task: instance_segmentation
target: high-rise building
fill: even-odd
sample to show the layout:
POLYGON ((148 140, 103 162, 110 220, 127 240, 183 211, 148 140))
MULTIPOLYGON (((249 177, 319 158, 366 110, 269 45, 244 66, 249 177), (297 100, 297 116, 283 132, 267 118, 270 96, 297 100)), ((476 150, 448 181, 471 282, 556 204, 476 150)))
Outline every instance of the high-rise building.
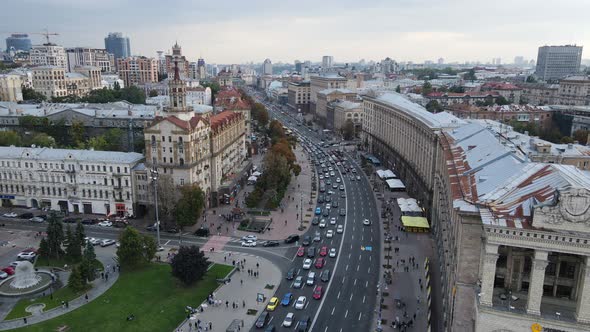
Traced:
POLYGON ((74 48, 67 48, 66 51, 68 67, 68 72, 73 72, 76 66, 88 66, 99 67, 103 73, 112 73, 115 69, 115 64, 114 55, 108 52, 104 49, 100 49, 81 47, 74 48))
POLYGON ((156 59, 141 56, 139 57, 130 57, 117 60, 117 66, 120 78, 125 82, 125 86, 138 85, 142 85, 146 83, 158 81, 158 64, 156 59))
POLYGON ((438 59, 438 63, 439 65, 443 65, 444 63, 444 57, 443 59, 442 57, 438 59))
POLYGON ((182 55, 182 50, 180 45, 176 42, 172 48, 172 55, 165 55, 166 63, 166 72, 169 78, 170 77, 174 76, 175 72, 175 66, 177 62, 181 78, 185 79, 189 77, 189 62, 186 57, 182 55))
POLYGON ((201 80, 206 78, 206 64, 204 59, 203 58, 199 58, 197 62, 198 79, 202 79, 201 80))
POLYGON ((119 32, 111 32, 105 39, 105 47, 108 52, 114 55, 114 59, 125 58, 132 56, 131 55, 130 45, 130 41, 128 37, 123 37, 123 34, 119 32))
POLYGON ((51 43, 45 43, 47 44, 33 46, 30 51, 30 60, 32 65, 39 66, 54 66, 62 68, 67 70, 67 59, 66 55, 65 48, 51 43))
POLYGON ((545 46, 539 47, 535 75, 542 80, 554 80, 563 78, 569 75, 573 75, 579 73, 583 47, 574 45, 564 45, 562 46, 545 46))
POLYGON ((298 60, 296 60, 294 64, 295 64, 295 71, 300 73, 302 72, 303 64, 298 60))
POLYGON ((272 64, 271 60, 267 58, 267 59, 264 60, 262 67, 262 74, 265 75, 272 75, 272 64))
POLYGON ((12 34, 11 36, 6 38, 6 50, 9 51, 13 50, 16 51, 29 51, 32 47, 31 41, 28 35, 29 34, 12 34))
POLYGON ((333 56, 323 56, 322 59, 322 69, 324 70, 329 69, 333 67, 333 56))

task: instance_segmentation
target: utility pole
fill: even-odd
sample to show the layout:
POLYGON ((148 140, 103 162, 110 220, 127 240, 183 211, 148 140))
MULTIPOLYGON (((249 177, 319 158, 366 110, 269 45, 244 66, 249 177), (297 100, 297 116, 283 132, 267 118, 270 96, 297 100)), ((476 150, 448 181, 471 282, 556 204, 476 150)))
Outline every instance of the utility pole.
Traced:
POLYGON ((158 202, 157 190, 158 190, 157 184, 158 178, 158 172, 156 166, 154 165, 152 169, 150 171, 152 181, 154 185, 155 210, 156 226, 157 239, 158 251, 161 246, 160 241, 160 223, 159 219, 158 202))

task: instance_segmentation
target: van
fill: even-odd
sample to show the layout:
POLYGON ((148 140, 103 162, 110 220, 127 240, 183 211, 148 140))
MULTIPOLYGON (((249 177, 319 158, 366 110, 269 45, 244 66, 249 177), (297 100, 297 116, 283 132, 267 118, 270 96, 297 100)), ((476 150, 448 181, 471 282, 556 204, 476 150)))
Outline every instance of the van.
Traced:
POLYGON ((314 285, 315 281, 315 272, 309 272, 306 282, 307 285, 314 285))

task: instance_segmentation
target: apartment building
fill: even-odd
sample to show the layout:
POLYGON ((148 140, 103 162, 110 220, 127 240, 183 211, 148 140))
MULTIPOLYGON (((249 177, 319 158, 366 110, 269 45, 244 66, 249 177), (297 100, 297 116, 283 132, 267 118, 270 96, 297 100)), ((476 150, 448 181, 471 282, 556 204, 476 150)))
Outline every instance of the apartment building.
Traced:
POLYGON ((20 75, 12 74, 0 74, 0 101, 18 102, 23 100, 22 91, 21 87, 23 83, 22 79, 20 75))
POLYGON ((547 81, 561 79, 571 75, 575 75, 579 74, 583 47, 574 45, 562 45, 560 46, 545 46, 539 47, 536 65, 535 75, 542 80, 547 81))
POLYGON ((345 89, 335 88, 337 89, 328 89, 322 90, 317 92, 317 96, 315 110, 316 117, 319 118, 320 122, 326 124, 328 116, 328 104, 333 101, 337 100, 356 101, 357 99, 357 94, 351 90, 345 89))
POLYGON ((30 61, 31 65, 38 66, 55 66, 67 70, 68 66, 66 53, 64 47, 49 43, 41 45, 35 45, 31 48, 30 53, 30 61))
POLYGON ((314 75, 310 77, 310 111, 315 112, 317 100, 317 95, 320 91, 328 89, 348 89, 348 79, 335 73, 321 73, 323 74, 314 75))
POLYGON ((101 49, 82 47, 77 47, 75 48, 67 48, 66 51, 68 67, 68 72, 74 72, 76 67, 81 66, 99 67, 102 73, 113 73, 115 70, 115 59, 113 54, 108 53, 106 49, 101 49))
POLYGON ((306 80, 308 81, 289 82, 288 87, 288 105, 291 109, 295 111, 304 113, 304 114, 309 112, 310 104, 311 92, 310 81, 306 80))
POLYGON ((100 67, 76 67, 72 73, 68 72, 63 68, 54 66, 42 66, 33 68, 32 73, 32 80, 33 86, 36 91, 44 94, 49 99, 54 97, 77 96, 84 96, 94 89, 98 89, 102 88, 102 80, 100 67))
POLYGON ((347 121, 351 121, 353 123, 356 133, 361 131, 363 119, 363 110, 361 102, 354 102, 346 100, 336 100, 327 104, 327 128, 339 132, 343 129, 347 121))
POLYGON ((136 85, 134 86, 142 85, 146 83, 153 83, 158 81, 158 64, 156 59, 139 56, 131 57, 117 59, 117 67, 120 78, 125 82, 125 86, 136 85))
POLYGON ((559 81, 558 98, 558 104, 562 105, 585 106, 590 105, 590 79, 586 76, 571 76, 566 78, 559 81))

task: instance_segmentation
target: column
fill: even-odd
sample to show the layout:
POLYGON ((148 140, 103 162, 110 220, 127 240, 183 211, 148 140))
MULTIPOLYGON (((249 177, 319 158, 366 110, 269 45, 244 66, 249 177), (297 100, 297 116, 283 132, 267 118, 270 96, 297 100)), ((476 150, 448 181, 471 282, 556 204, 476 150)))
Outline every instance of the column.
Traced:
POLYGON ((527 313, 533 315, 540 315, 540 307, 543 294, 543 285, 545 277, 545 270, 548 264, 547 257, 548 259, 548 251, 535 250, 535 251, 530 274, 530 279, 527 304, 527 313))
POLYGON ((581 279, 579 284, 580 286, 577 292, 577 299, 576 314, 575 314, 577 321, 581 323, 590 324, 590 262, 589 257, 584 257, 581 265, 580 266, 581 271, 580 276, 581 279))
POLYGON ((507 255, 506 272, 504 280, 504 287, 511 290, 513 289, 512 284, 513 275, 514 271, 514 256, 512 251, 512 247, 508 247, 507 250, 507 255))
POLYGON ((486 244, 485 247, 481 280, 480 300, 480 304, 486 306, 492 306, 493 294, 493 290, 496 268, 496 264, 498 257, 498 245, 486 244))

